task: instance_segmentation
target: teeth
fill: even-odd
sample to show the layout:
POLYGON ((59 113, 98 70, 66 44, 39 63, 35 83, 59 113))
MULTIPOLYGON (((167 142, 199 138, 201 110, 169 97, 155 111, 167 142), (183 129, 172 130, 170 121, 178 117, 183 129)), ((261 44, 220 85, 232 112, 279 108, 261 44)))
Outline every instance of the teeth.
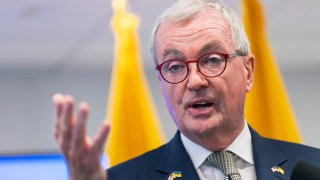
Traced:
POLYGON ((195 103, 200 105, 207 104, 207 102, 206 102, 198 102, 200 103, 195 103))
POLYGON ((199 102, 197 103, 193 104, 195 105, 205 105, 210 103, 208 102, 199 102))

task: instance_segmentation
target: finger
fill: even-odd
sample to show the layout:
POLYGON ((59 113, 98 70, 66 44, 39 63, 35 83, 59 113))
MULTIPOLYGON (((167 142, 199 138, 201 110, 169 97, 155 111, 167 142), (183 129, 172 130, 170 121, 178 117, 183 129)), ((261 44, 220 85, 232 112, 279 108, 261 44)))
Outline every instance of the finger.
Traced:
POLYGON ((99 153, 102 152, 104 145, 105 144, 109 134, 110 130, 111 127, 109 123, 105 120, 102 124, 93 141, 94 150, 95 148, 99 153))
POLYGON ((60 121, 63 107, 64 102, 64 98, 61 94, 57 93, 52 97, 52 99, 54 107, 55 114, 54 123, 54 134, 56 139, 58 140, 60 133, 59 134, 60 130, 60 123, 61 125, 60 121))
POLYGON ((77 120, 75 123, 72 134, 71 148, 74 150, 80 149, 83 144, 85 140, 86 134, 86 124, 88 116, 89 111, 89 107, 87 103, 83 102, 79 104, 79 110, 77 118, 77 120))
POLYGON ((52 98, 53 103, 55 108, 55 114, 57 118, 60 118, 62 113, 62 108, 64 100, 64 98, 62 94, 58 93, 56 93, 52 98))
POLYGON ((64 102, 61 118, 60 128, 60 132, 62 135, 62 139, 59 141, 62 141, 62 148, 65 153, 69 150, 70 146, 71 134, 72 130, 73 118, 74 120, 73 114, 74 100, 72 96, 67 95, 64 99, 65 99, 65 104, 64 102))

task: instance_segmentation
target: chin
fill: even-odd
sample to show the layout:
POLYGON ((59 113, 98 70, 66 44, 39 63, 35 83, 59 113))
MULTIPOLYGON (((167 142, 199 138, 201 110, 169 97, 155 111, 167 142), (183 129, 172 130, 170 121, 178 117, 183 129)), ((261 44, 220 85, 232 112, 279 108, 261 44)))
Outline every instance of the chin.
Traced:
POLYGON ((193 136, 194 136, 198 138, 206 138, 211 135, 214 134, 220 130, 221 130, 221 124, 219 120, 215 119, 208 119, 204 120, 195 120, 197 122, 194 122, 194 120, 188 124, 189 125, 189 129, 187 126, 186 129, 192 137, 193 136))

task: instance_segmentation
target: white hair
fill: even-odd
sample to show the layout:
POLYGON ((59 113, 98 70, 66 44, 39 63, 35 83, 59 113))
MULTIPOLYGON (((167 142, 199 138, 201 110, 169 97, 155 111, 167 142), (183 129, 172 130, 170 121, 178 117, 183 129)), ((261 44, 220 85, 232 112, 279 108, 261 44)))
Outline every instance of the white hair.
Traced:
POLYGON ((150 40, 150 49, 155 65, 157 65, 156 50, 155 52, 156 44, 156 35, 157 31, 161 24, 168 20, 170 20, 176 23, 184 22, 193 18, 201 11, 209 7, 217 11, 223 15, 226 19, 231 29, 231 33, 234 47, 237 53, 241 55, 246 55, 250 52, 250 47, 249 42, 244 30, 242 22, 234 10, 225 5, 224 3, 219 0, 179 0, 174 4, 167 9, 163 11, 163 12, 156 20, 150 40))

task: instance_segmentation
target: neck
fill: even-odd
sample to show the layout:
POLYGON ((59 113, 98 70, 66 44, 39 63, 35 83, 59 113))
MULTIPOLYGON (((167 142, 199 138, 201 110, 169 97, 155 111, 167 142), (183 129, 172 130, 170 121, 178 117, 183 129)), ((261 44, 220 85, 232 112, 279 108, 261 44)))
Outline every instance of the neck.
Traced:
POLYGON ((241 121, 238 125, 233 127, 233 128, 221 130, 221 129, 203 134, 190 137, 185 135, 187 137, 194 142, 207 149, 211 151, 222 151, 224 150, 232 144, 234 140, 238 137, 244 128, 245 126, 245 121, 241 121))

